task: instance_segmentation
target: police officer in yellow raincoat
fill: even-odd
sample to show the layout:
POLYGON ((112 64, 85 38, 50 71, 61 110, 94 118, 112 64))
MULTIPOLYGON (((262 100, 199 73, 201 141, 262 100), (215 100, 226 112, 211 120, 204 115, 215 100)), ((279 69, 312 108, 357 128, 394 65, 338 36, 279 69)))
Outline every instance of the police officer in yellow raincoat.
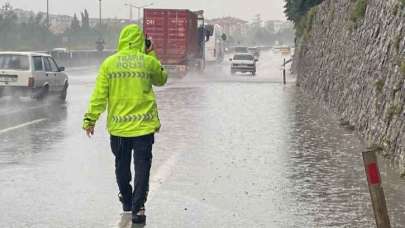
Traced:
POLYGON ((107 127, 111 137, 111 148, 115 158, 115 173, 120 193, 119 198, 122 203, 124 211, 132 211, 132 219, 134 223, 144 223, 146 219, 145 212, 145 207, 149 186, 149 180, 152 157, 152 148, 154 141, 154 135, 160 128, 160 124, 156 99, 152 86, 163 86, 167 81, 167 74, 161 65, 153 50, 153 45, 146 47, 144 34, 137 25, 129 25, 123 29, 120 35, 117 53, 106 59, 101 66, 98 75, 95 88, 91 97, 89 106, 84 118, 83 128, 89 137, 94 134, 94 129, 96 122, 104 111, 108 109, 107 127), (131 164, 132 150, 135 168, 134 188, 130 185, 131 177, 131 164))

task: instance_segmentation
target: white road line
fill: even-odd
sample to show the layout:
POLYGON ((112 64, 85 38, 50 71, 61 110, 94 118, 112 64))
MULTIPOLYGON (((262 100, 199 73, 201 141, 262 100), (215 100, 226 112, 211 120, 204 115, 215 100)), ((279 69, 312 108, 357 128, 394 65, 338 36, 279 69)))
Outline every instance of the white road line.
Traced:
POLYGON ((160 166, 151 178, 150 181, 149 193, 148 200, 151 200, 153 197, 155 192, 157 192, 163 182, 164 183, 171 176, 173 168, 176 166, 178 160, 179 154, 180 153, 175 153, 177 154, 172 155, 165 163, 160 166))
POLYGON ((49 107, 51 107, 50 103, 49 105, 45 105, 35 106, 27 108, 26 108, 19 110, 18 109, 11 112, 4 113, 0 113, 0 116, 4 116, 9 115, 18 114, 24 112, 31 111, 29 110, 41 109, 49 107))
POLYGON ((39 119, 32 121, 28 122, 12 127, 0 130, 0 134, 3 134, 11 131, 16 130, 20 128, 26 127, 32 125, 45 121, 47 119, 39 119))

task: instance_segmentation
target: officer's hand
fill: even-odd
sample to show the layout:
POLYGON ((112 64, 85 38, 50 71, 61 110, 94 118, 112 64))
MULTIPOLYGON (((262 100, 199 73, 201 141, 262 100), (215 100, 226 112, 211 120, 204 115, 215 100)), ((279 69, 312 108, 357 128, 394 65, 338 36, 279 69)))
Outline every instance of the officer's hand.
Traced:
POLYGON ((154 47, 152 46, 154 46, 152 42, 150 46, 150 47, 146 49, 146 53, 148 54, 153 51, 154 51, 154 47))
POLYGON ((90 126, 92 127, 88 127, 86 130, 85 128, 86 134, 89 138, 92 138, 90 137, 94 135, 94 126, 90 126))

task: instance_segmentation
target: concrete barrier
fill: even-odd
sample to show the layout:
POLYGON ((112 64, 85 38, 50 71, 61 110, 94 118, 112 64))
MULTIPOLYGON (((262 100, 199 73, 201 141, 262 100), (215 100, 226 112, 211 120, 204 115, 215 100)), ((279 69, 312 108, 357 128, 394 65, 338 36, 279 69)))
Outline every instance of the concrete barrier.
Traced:
POLYGON ((68 67, 74 67, 89 66, 98 65, 105 59, 109 56, 115 53, 113 52, 116 52, 112 50, 108 50, 101 52, 90 50, 76 50, 78 51, 60 52, 49 52, 49 54, 53 56, 56 61, 57 61, 58 65, 68 67))

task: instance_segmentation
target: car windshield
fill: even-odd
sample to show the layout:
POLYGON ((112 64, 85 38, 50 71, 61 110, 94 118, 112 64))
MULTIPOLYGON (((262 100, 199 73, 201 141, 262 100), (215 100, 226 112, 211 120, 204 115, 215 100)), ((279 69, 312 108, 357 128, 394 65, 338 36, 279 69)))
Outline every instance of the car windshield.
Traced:
POLYGON ((0 69, 7 70, 29 70, 29 60, 28 56, 23 55, 5 54, 0 54, 0 69))
POLYGON ((235 55, 234 58, 234 60, 254 60, 254 57, 250 55, 235 55))

